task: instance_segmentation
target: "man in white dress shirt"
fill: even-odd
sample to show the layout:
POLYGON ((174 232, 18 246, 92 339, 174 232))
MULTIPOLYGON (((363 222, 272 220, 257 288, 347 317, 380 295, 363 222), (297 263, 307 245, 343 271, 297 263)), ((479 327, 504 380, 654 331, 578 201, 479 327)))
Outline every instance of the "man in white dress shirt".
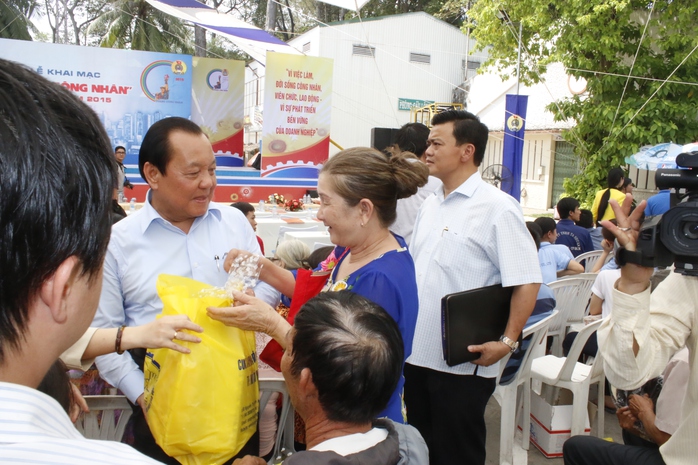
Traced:
POLYGON ((122 443, 86 440, 75 428, 64 409, 52 398, 35 389, 59 356, 85 333, 96 310, 100 292, 102 267, 108 241, 111 222, 109 214, 116 169, 109 140, 95 113, 67 90, 42 78, 23 66, 0 59, 0 239, 0 389, 0 463, 59 464, 150 464, 155 462, 122 443))
POLYGON ((541 274, 535 244, 525 225, 521 207, 513 197, 482 181, 478 169, 483 159, 489 131, 475 116, 465 111, 447 111, 434 116, 425 157, 431 174, 443 181, 443 186, 424 202, 419 212, 412 238, 411 249, 415 262, 420 305, 412 352, 405 366, 405 399, 408 421, 419 430, 429 447, 431 463, 437 465, 461 463, 480 465, 485 463, 485 433, 484 410, 495 386, 499 360, 516 347, 519 336, 534 307, 541 280, 541 274), (447 294, 499 284, 505 287, 514 287, 509 320, 500 340, 469 347, 470 352, 481 352, 480 357, 473 362, 449 367, 443 359, 441 329, 441 298, 447 294))
POLYGON ((632 197, 628 193, 622 207, 614 200, 609 201, 618 222, 618 226, 603 220, 602 225, 613 233, 621 247, 615 255, 621 269, 621 275, 613 287, 613 310, 598 329, 599 351, 603 357, 605 374, 611 384, 620 389, 631 390, 641 386, 662 372, 670 358, 685 345, 689 352, 690 373, 680 421, 673 435, 657 450, 630 446, 609 448, 602 447, 591 437, 575 437, 565 443, 562 454, 567 465, 624 465, 687 465, 696 463, 696 440, 698 433, 698 340, 696 328, 698 320, 698 277, 672 271, 652 293, 650 280, 654 267, 643 266, 642 255, 637 250, 637 240, 642 216, 647 204, 644 200, 630 213, 632 197))
MULTIPOLYGON (((102 294, 93 327, 111 327, 141 325, 153 321, 162 309, 162 303, 156 291, 157 276, 162 273, 187 277, 215 286, 223 286, 228 278, 222 264, 229 249, 242 249, 260 255, 260 249, 250 223, 240 211, 232 207, 211 202, 216 185, 216 162, 210 142, 198 125, 184 118, 172 117, 160 120, 151 126, 143 139, 139 155, 139 171, 150 187, 144 207, 113 227, 105 262, 102 294)), ((121 389, 132 403, 143 406, 144 379, 142 368, 143 350, 129 353, 104 355, 95 359, 100 375, 111 384, 121 389)), ((134 408, 133 422, 136 449, 163 462, 178 463, 166 455, 155 443, 140 408, 134 408)), ((261 284, 255 288, 256 295, 275 307, 279 294, 267 285, 261 284)), ((252 450, 242 452, 257 453, 253 443, 252 450)))
MULTIPOLYGON (((396 208, 396 221, 389 227, 392 232, 403 237, 408 246, 410 245, 412 234, 419 209, 426 198, 435 192, 441 185, 441 181, 437 178, 430 175, 427 184, 419 188, 417 193, 408 198, 398 200, 396 208)), ((400 128, 396 135, 396 142, 391 151, 396 152, 408 151, 415 154, 421 162, 424 162, 424 153, 426 149, 429 130, 424 124, 418 123, 407 123, 400 128)))

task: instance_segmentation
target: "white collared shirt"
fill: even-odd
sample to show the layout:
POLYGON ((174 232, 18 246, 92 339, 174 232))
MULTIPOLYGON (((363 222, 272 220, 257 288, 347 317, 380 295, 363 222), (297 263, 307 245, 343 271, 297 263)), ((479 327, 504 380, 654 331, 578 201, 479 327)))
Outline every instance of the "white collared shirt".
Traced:
POLYGON ((696 463, 696 439, 698 435, 698 358, 695 353, 698 348, 698 278, 679 274, 672 271, 652 293, 649 284, 645 291, 632 295, 623 293, 614 286, 613 295, 613 308, 609 317, 604 320, 597 332, 599 352, 604 359, 604 372, 611 385, 620 389, 629 390, 635 389, 661 373, 672 356, 684 346, 688 347, 690 368, 687 391, 683 401, 681 419, 673 436, 659 448, 664 463, 674 465, 692 465, 696 463), (636 343, 638 348, 636 355, 633 348, 636 343))
POLYGON ((34 389, 13 383, 0 382, 0 463, 88 465, 86 464, 160 464, 126 445, 112 441, 86 440, 77 430, 62 407, 52 398, 34 389))
MULTIPOLYGON (((474 374, 477 366, 470 363, 450 367, 444 362, 442 348, 441 299, 444 295, 501 283, 505 287, 542 282, 537 252, 532 238, 525 225, 520 205, 513 197, 482 181, 477 171, 446 198, 442 188, 437 189, 436 195, 428 197, 421 207, 412 237, 411 250, 415 263, 420 305, 412 352, 407 362, 414 365, 454 374, 474 374)), ((495 377, 499 372, 498 363, 487 367, 478 367, 477 376, 495 377)))
MULTIPOLYGON (((161 217, 150 204, 150 191, 143 208, 114 225, 104 265, 103 286, 99 306, 92 325, 96 327, 113 328, 121 325, 136 326, 152 322, 162 309, 162 303, 156 291, 157 276, 163 273, 186 277, 215 286, 223 286, 228 278, 223 266, 225 255, 229 250, 234 248, 262 254, 251 226, 243 214, 235 208, 211 202, 207 212, 203 216, 196 218, 187 234, 161 217)), ((114 353, 96 358, 99 373, 106 381, 122 390, 132 403, 144 392, 144 376, 129 354, 118 355, 114 353)), ((268 285, 261 283, 254 288, 256 295, 274 307, 278 302, 278 292, 268 285)))

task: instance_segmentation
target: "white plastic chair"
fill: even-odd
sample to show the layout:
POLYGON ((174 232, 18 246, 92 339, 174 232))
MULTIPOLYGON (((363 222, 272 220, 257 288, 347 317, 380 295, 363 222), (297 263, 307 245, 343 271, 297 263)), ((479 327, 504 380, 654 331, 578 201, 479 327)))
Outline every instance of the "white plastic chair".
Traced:
POLYGON ((279 243, 283 241, 286 232, 294 232, 304 231, 308 232, 313 231, 326 231, 326 227, 321 223, 316 224, 297 226, 280 226, 276 246, 278 247, 279 243))
POLYGON ((531 336, 530 342, 522 358, 521 363, 513 379, 504 385, 500 384, 500 379, 506 364, 506 360, 500 361, 500 372, 493 396, 501 406, 500 433, 500 465, 507 464, 514 465, 514 440, 517 428, 516 423, 517 413, 519 409, 518 388, 522 386, 523 390, 522 394, 523 408, 522 449, 529 450, 530 429, 526 423, 530 415, 530 369, 534 358, 545 354, 548 326, 557 313, 556 309, 552 314, 524 329, 522 339, 531 336))
POLYGON ((87 439, 108 440, 120 442, 123 436, 126 425, 132 413, 132 408, 124 395, 98 395, 96 396, 84 396, 90 411, 89 413, 82 413, 79 417, 76 423, 76 427, 81 434, 87 439), (116 412, 121 412, 117 419, 116 412))
POLYGON ((556 308, 559 312, 556 317, 550 324, 548 331, 548 335, 553 337, 553 343, 550 351, 555 355, 562 356, 562 342, 570 325, 582 323, 591 297, 591 289, 595 280, 597 275, 593 273, 584 273, 573 277, 561 279, 549 284, 554 293, 556 301, 556 308))
POLYGON ((270 398, 273 393, 279 393, 282 398, 282 408, 279 417, 279 426, 277 432, 275 444, 269 464, 277 463, 276 458, 280 455, 283 449, 285 454, 295 453, 294 444, 294 410, 283 378, 259 378, 260 400, 260 410, 266 406, 270 398))
POLYGON ((595 250, 581 254, 574 258, 574 260, 581 264, 585 260, 584 268, 586 273, 591 273, 596 263, 599 259, 603 252, 603 250, 595 250))
POLYGON ((604 426, 604 378, 602 357, 598 354, 591 366, 578 362, 582 350, 588 339, 598 328, 603 320, 598 320, 584 327, 577 335, 571 347, 567 357, 559 357, 552 355, 547 355, 533 360, 531 367, 531 379, 540 381, 551 388, 547 388, 546 400, 552 404, 555 400, 560 387, 571 391, 573 396, 571 435, 578 435, 584 433, 590 385, 598 383, 597 417, 598 421, 597 436, 603 438, 604 426))

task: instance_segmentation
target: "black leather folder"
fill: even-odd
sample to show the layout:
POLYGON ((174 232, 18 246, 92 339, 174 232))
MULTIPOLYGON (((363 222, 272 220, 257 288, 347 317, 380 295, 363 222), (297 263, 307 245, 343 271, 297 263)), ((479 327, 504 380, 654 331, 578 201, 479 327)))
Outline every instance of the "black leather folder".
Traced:
POLYGON ((472 361, 480 357, 480 352, 471 353, 467 349, 469 345, 476 345, 491 341, 497 341, 504 332, 509 318, 510 303, 514 287, 505 288, 500 284, 485 287, 447 295, 443 297, 441 302, 442 314, 442 338, 444 359, 449 366, 453 366, 472 361))

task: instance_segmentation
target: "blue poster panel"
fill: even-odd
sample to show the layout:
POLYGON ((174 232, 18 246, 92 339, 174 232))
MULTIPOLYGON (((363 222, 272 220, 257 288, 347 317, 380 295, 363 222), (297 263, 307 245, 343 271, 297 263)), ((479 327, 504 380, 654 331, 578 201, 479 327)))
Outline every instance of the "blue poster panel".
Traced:
POLYGON ((120 145, 126 146, 127 154, 125 161, 128 179, 136 183, 142 182, 138 173, 138 152, 144 135, 153 123, 168 116, 191 117, 192 56, 185 55, 125 50, 0 39, 0 57, 25 64, 46 78, 62 85, 72 91, 95 110, 107 131, 113 146, 120 145))

